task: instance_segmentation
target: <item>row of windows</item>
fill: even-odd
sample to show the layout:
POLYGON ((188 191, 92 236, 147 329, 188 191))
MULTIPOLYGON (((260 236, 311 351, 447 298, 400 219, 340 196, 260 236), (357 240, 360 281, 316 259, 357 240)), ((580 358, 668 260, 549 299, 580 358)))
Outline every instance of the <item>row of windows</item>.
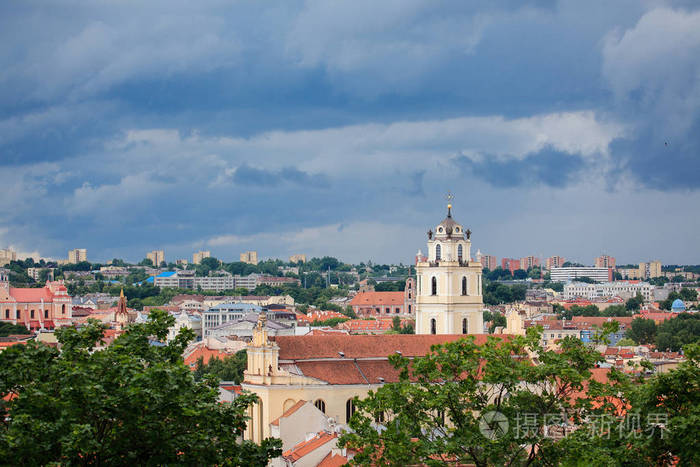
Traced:
MULTIPOLYGON (((6 308, 5 313, 5 319, 10 319, 11 310, 6 308)), ((16 310, 14 319, 20 319, 21 310, 16 310)), ((47 319, 49 318, 49 310, 45 308, 44 313, 44 318, 47 319)), ((35 310, 33 309, 31 310, 30 311, 30 319, 36 318, 35 317, 35 310)), ((63 313, 65 313, 65 305, 63 305, 62 312, 63 313)))
MULTIPOLYGON (((350 419, 355 412, 354 400, 351 398, 346 401, 346 423, 348 423, 350 419)), ((326 405, 325 401, 321 399, 317 399, 314 404, 322 413, 326 414, 326 405)))
MULTIPOLYGON (((467 278, 463 276, 461 283, 461 295, 465 296, 468 295, 468 285, 467 278)), ((431 295, 437 295, 437 278, 433 275, 431 282, 431 295)))
MULTIPOLYGON (((431 334, 437 334, 436 319, 432 318, 430 322, 431 332, 431 334)), ((467 334, 468 330, 468 323, 466 318, 465 317, 462 321, 462 334, 467 334)))

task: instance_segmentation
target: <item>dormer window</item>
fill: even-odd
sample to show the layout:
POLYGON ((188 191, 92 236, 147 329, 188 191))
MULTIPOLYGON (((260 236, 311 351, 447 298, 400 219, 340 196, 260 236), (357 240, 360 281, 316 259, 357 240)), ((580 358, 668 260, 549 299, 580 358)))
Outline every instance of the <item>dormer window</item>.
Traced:
POLYGON ((443 228, 441 227, 439 227, 438 230, 439 233, 442 233, 443 232, 443 228))

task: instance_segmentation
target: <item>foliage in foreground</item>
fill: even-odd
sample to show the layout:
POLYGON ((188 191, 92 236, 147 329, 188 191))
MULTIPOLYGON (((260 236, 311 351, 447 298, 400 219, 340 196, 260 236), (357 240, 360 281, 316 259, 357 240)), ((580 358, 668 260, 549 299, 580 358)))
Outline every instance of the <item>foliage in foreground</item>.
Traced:
POLYGON ((266 440, 260 445, 238 440, 246 426, 246 411, 257 397, 248 393, 229 404, 218 404, 218 384, 214 377, 196 383, 191 371, 182 363, 182 351, 193 336, 191 330, 183 329, 174 340, 163 346, 151 345, 152 337, 164 341, 173 319, 165 312, 153 311, 147 323, 133 325, 106 349, 94 350, 104 333, 104 326, 93 320, 82 329, 66 328, 56 331, 62 351, 39 343, 13 346, 0 354, 0 412, 6 413, 0 424, 0 460, 11 465, 143 465, 183 463, 193 465, 262 465, 280 453, 278 440, 266 440))
POLYGON ((611 369, 605 382, 598 381, 602 370, 594 368, 603 356, 574 338, 562 339, 560 352, 544 350, 539 344, 539 337, 534 329, 526 336, 516 336, 507 342, 491 338, 485 345, 477 346, 472 337, 434 347, 432 353, 424 357, 409 359, 397 354, 389 358, 400 372, 400 382, 385 385, 365 399, 356 401, 357 410, 349 424, 354 432, 344 434, 340 444, 359 450, 352 463, 362 465, 440 465, 473 464, 477 466, 498 465, 669 465, 674 458, 682 465, 699 465, 700 455, 695 445, 700 425, 700 351, 697 345, 686 348, 688 360, 677 370, 645 380, 611 369), (554 434, 568 425, 569 435, 557 442, 554 434))

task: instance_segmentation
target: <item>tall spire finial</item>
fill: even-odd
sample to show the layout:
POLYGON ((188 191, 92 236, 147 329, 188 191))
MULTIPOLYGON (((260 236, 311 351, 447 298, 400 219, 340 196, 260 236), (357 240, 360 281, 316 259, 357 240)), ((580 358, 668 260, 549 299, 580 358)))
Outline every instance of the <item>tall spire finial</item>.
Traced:
POLYGON ((448 191, 447 196, 446 194, 445 198, 448 202, 447 208, 448 206, 448 212, 447 217, 451 217, 451 209, 452 205, 451 203, 454 198, 454 195, 450 192, 452 191, 448 191))

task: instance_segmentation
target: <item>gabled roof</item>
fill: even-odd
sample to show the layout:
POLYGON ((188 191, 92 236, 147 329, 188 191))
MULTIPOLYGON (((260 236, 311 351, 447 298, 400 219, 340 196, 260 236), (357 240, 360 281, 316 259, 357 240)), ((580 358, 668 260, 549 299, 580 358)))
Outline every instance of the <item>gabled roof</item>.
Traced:
POLYGON ((340 467, 347 464, 349 460, 348 458, 339 454, 335 454, 331 451, 318 465, 317 467, 340 467))
POLYGON ((335 433, 330 433, 325 431, 321 431, 314 437, 307 441, 304 441, 298 444, 291 449, 283 453, 283 457, 288 460, 295 462, 327 443, 337 438, 339 434, 335 433))
POLYGON ((279 422, 281 418, 285 418, 288 417, 294 413, 302 407, 306 402, 305 400, 301 400, 288 409, 279 417, 272 422, 271 421, 271 425, 279 426, 279 422))
POLYGON ((42 288, 10 288, 10 296, 18 302, 37 303, 42 301, 47 302, 51 302, 53 299, 53 295, 47 286, 42 288))

